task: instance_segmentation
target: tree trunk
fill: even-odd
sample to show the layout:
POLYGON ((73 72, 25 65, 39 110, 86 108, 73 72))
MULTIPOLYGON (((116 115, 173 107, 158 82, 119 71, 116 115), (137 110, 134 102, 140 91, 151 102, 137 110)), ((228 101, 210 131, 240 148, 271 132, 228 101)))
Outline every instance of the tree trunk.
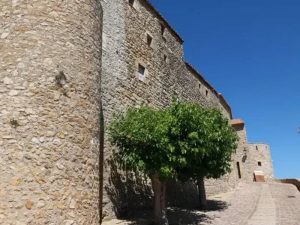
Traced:
POLYGON ((161 181, 157 175, 153 175, 155 176, 151 177, 152 185, 154 193, 154 221, 156 225, 168 225, 167 215, 166 210, 166 183, 161 181))
POLYGON ((204 177, 200 177, 202 178, 198 178, 198 183, 199 199, 199 203, 200 209, 205 209, 207 206, 206 192, 205 190, 204 177))

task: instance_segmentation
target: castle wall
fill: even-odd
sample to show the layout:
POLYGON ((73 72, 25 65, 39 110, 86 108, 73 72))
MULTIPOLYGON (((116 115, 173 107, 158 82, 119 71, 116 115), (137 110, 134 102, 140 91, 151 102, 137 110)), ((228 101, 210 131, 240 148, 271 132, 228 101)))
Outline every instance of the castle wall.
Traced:
POLYGON ((265 144, 248 144, 248 150, 249 148, 248 157, 245 163, 245 169, 244 176, 248 177, 248 179, 252 178, 253 181, 253 175, 254 171, 262 171, 264 174, 266 180, 270 180, 274 178, 274 174, 273 169, 271 156, 270 149, 269 145, 265 144))
MULTIPOLYGON (((127 0, 103 1, 104 15, 102 90, 105 119, 106 126, 108 126, 114 112, 122 112, 130 106, 148 105, 159 108, 169 105, 174 97, 198 103, 206 107, 212 107, 220 109, 227 118, 231 118, 231 110, 225 101, 195 69, 183 60, 183 43, 179 36, 146 0, 135 0, 132 6, 127 0), (143 77, 138 71, 141 65, 145 69, 143 77), (151 43, 147 42, 150 35, 151 43), (162 27, 164 27, 164 32, 162 35, 162 27)), ((148 181, 118 170, 111 159, 113 149, 106 137, 104 186, 104 214, 107 218, 120 215, 124 215, 131 209, 142 207, 151 207, 152 192, 148 181)), ((208 193, 217 193, 231 188, 236 183, 228 182, 233 176, 229 175, 219 180, 213 180, 207 181, 208 193)), ((184 190, 185 195, 178 195, 174 202, 187 202, 186 198, 189 192, 184 190)), ((195 188, 187 185, 187 190, 195 188)), ((189 202, 190 207, 196 205, 189 202)))
MULTIPOLYGON (((12 225, 37 224, 64 225, 81 224, 99 224, 99 204, 103 205, 103 216, 107 218, 127 214, 129 209, 151 206, 152 191, 147 178, 119 170, 112 159, 113 149, 105 132, 105 143, 103 180, 104 184, 103 197, 99 185, 102 171, 99 171, 99 154, 100 112, 99 104, 101 96, 106 128, 116 112, 123 112, 130 106, 148 105, 159 108, 169 105, 174 97, 199 104, 205 107, 219 108, 228 119, 232 117, 230 107, 221 95, 190 65, 183 60, 183 41, 176 32, 147 0, 135 0, 132 6, 128 0, 102 0, 103 10, 103 30, 100 0, 29 1, 19 0, 2 0, 0 16, 0 116, 1 120, 0 135, 0 220, 12 225)), ((263 170, 268 178, 273 176, 269 146, 248 144, 244 127, 236 126, 236 130, 240 138, 238 149, 232 160, 232 172, 218 180, 206 180, 206 186, 208 195, 224 192, 236 186, 239 180, 252 180, 254 170, 263 170), (237 177, 236 163, 241 161, 242 178, 237 177)), ((197 188, 192 184, 170 183, 169 196, 171 206, 196 207, 198 203, 197 188)))
POLYGON ((237 163, 239 163, 240 171, 240 176, 239 180, 248 181, 253 181, 254 177, 254 171, 260 171, 264 172, 266 180, 272 179, 274 175, 270 150, 270 146, 266 144, 254 144, 248 143, 247 138, 246 130, 244 122, 240 120, 236 120, 233 125, 239 137, 239 141, 238 146, 236 153, 233 157, 234 167, 234 172, 235 170, 238 178, 238 172, 237 163))
POLYGON ((68 225, 75 224, 85 225, 99 224, 98 208, 99 190, 98 152, 99 138, 99 109, 101 58, 101 38, 102 14, 100 2, 93 0, 35 1, 14 0, 0 0, 0 50, 0 119, 1 123, 0 132, 0 223, 7 225, 39 225, 43 224, 56 225, 68 225))

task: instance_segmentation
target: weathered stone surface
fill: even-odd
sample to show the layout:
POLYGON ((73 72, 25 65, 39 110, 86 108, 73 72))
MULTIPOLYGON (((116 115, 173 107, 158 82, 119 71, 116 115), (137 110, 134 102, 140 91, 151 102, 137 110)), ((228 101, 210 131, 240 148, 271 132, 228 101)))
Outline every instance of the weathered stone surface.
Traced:
POLYGON ((31 210, 34 204, 32 201, 28 200, 25 205, 25 207, 29 210, 31 210))
POLYGON ((1 0, 0 7, 0 122, 0 224, 11 225, 70 224, 90 225, 99 224, 98 206, 99 192, 98 184, 99 104, 100 91, 102 15, 100 1, 96 0, 34 1, 12 0, 1 0), (66 77, 66 84, 61 86, 56 84, 56 77, 62 71, 66 77))
MULTIPOLYGON (((103 105, 105 121, 108 126, 114 112, 121 112, 130 106, 148 105, 159 108, 167 106, 171 102, 173 97, 177 97, 181 99, 198 103, 206 107, 219 108, 227 118, 231 119, 231 110, 222 96, 215 91, 213 87, 190 65, 183 60, 183 46, 182 42, 162 17, 144 0, 135 0, 132 7, 127 1, 117 0, 116 1, 103 1, 104 15, 103 40, 103 60, 102 79, 103 105), (139 64, 145 68, 145 76, 141 77, 138 73, 139 64), (147 35, 152 36, 152 44, 147 44, 147 35), (162 35, 162 24, 165 29, 162 35)), ((116 169, 115 165, 108 163, 112 153, 112 148, 107 140, 105 144, 104 201, 105 216, 109 217, 125 213, 130 207, 131 211, 136 207, 148 207, 151 202, 151 189, 145 185, 149 182, 129 176, 125 178, 122 172, 116 169)), ((240 143, 236 153, 233 157, 231 173, 217 180, 212 179, 205 181, 208 195, 229 191, 235 187, 240 180, 237 173, 236 162, 241 161, 244 153, 244 147, 247 143, 246 135, 243 131, 238 134, 245 143, 240 143)), ((168 193, 170 201, 173 205, 189 207, 197 207, 198 201, 196 186, 191 184, 176 184, 172 183, 168 193)), ((241 169, 247 169, 248 174, 252 173, 255 168, 252 166, 241 169)), ((248 180, 252 180, 249 175, 242 176, 248 180)), ((251 158, 257 162, 257 158, 251 158)))
MULTIPOLYGON (((133 7, 129 5, 127 0, 102 0, 104 11, 103 34, 101 27, 101 10, 100 1, 96 0, 33 1, 3 0, 0 4, 0 49, 0 116, 1 120, 0 135, 0 176, 2 180, 0 184, 0 217, 4 217, 8 224, 28 224, 97 224, 98 219, 99 181, 99 172, 98 168, 100 75, 105 123, 107 127, 114 113, 124 111, 130 106, 149 105, 158 108, 168 106, 174 97, 198 103, 206 107, 219 108, 227 118, 231 119, 231 110, 222 96, 190 65, 183 60, 183 44, 181 39, 161 16, 144 0, 135 0, 133 7), (17 203, 21 199, 23 204, 29 197, 34 204, 29 213, 17 203), (139 64, 145 67, 145 77, 137 73, 139 64), (153 38, 149 47, 147 40, 147 34, 153 38), (12 126, 11 120, 18 121, 19 126, 12 126), (18 211, 17 216, 10 210, 10 206, 18 211), (8 200, 2 193, 12 193, 8 200), (104 38, 101 46, 101 33, 104 38), (162 35, 162 24, 165 29, 162 35)), ((148 206, 151 202, 152 193, 148 181, 133 174, 127 174, 117 169, 111 159, 113 149, 105 132, 104 175, 104 188, 103 203, 104 215, 108 218, 127 213, 128 208, 133 209, 148 206)), ((240 143, 232 164, 233 172, 219 179, 206 181, 207 193, 211 195, 229 190, 237 185, 239 181, 235 166, 243 156, 243 149, 247 144, 245 131, 238 132, 244 142, 240 143)), ((197 190, 193 184, 174 184, 172 189, 176 196, 169 202, 183 206, 194 207, 197 203, 197 190)), ((271 174, 270 157, 262 152, 263 163, 271 174)), ((254 168, 254 163, 246 164, 247 174, 243 172, 248 180, 254 168)), ((258 158, 252 157, 256 162, 258 158)))

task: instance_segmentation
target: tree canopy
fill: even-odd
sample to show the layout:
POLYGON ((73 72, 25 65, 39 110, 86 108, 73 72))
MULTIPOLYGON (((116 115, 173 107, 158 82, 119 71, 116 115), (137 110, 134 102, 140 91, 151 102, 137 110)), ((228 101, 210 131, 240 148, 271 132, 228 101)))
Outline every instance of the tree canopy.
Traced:
POLYGON ((205 191, 203 181, 205 177, 210 178, 217 178, 225 174, 230 171, 231 156, 237 146, 237 135, 227 120, 218 109, 214 109, 204 108, 197 104, 177 101, 172 103, 170 106, 163 109, 156 109, 146 106, 128 109, 126 113, 117 115, 109 127, 111 142, 119 148, 116 154, 119 163, 127 169, 141 172, 149 176, 152 181, 155 197, 155 208, 159 208, 156 212, 156 224, 168 224, 161 222, 165 211, 165 181, 169 179, 177 179, 183 181, 191 179, 195 181, 202 180, 202 185, 201 190, 205 191), (159 192, 163 189, 163 193, 159 192))

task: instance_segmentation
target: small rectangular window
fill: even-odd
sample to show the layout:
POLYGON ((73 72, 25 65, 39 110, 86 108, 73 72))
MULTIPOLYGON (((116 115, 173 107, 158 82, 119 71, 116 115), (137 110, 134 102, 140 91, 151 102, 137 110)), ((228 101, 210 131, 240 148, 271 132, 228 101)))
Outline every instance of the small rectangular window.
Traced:
POLYGON ((145 67, 140 64, 139 64, 138 68, 138 72, 140 76, 145 76, 145 69, 146 71, 145 67))
POLYGON ((256 150, 258 150, 258 146, 256 146, 256 150))
POLYGON ((208 90, 206 90, 205 94, 206 92, 206 96, 208 96, 208 90))
POLYGON ((199 83, 198 87, 199 85, 199 89, 201 89, 201 84, 199 83))
POLYGON ((165 26, 161 24, 161 35, 164 36, 165 30, 165 26))
POLYGON ((132 8, 134 5, 134 0, 129 0, 129 4, 132 8))
POLYGON ((262 163, 260 162, 258 162, 258 166, 262 166, 262 163))
POLYGON ((148 34, 147 35, 147 39, 146 42, 147 40, 147 44, 150 48, 152 46, 152 42, 153 38, 148 34))
POLYGON ((168 58, 166 54, 164 54, 164 61, 167 62, 168 60, 168 58))

